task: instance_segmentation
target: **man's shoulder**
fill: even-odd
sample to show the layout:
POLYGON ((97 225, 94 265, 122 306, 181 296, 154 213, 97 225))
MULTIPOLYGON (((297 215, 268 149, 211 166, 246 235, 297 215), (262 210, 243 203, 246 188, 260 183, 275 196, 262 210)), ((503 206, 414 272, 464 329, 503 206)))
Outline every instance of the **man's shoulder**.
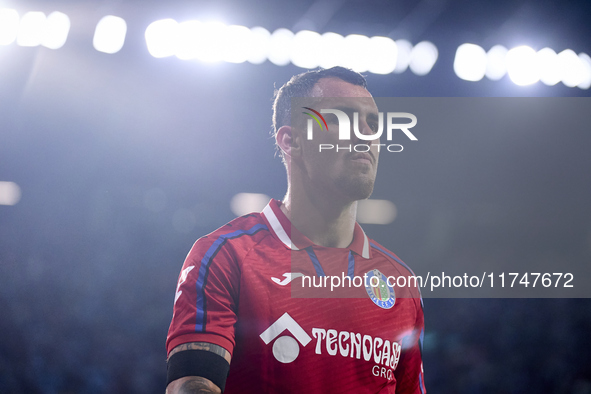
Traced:
MULTIPOLYGON (((411 298, 415 300, 416 309, 420 307, 422 311, 423 303, 420 288, 417 284, 415 273, 404 261, 391 251, 374 240, 373 239, 369 239, 370 246, 372 250, 372 257, 376 258, 378 254, 384 257, 394 266, 398 268, 401 275, 406 276, 409 282, 404 282, 405 284, 401 287, 405 287, 407 283, 411 291, 410 295, 403 296, 403 298, 411 298), (415 282, 410 281, 409 277, 415 277, 415 282)), ((404 293, 399 292, 398 295, 403 295, 404 293)))
POLYGON ((374 240, 370 238, 369 243, 372 250, 372 253, 376 253, 380 254, 385 257, 392 262, 402 266, 412 274, 410 275, 414 275, 413 271, 404 261, 393 252, 385 247, 374 240))
POLYGON ((195 246, 200 247, 215 245, 221 246, 228 243, 234 243, 238 242, 242 244, 247 243, 257 242, 263 237, 269 234, 269 230, 264 219, 262 213, 254 212, 236 218, 206 235, 203 236, 195 242, 195 246))

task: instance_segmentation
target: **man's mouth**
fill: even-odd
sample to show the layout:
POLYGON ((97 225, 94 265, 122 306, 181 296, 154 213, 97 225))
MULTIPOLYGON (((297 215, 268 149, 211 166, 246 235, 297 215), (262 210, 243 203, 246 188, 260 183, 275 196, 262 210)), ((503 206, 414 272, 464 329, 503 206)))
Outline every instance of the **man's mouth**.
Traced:
POLYGON ((351 154, 350 159, 351 160, 361 162, 366 162, 373 165, 374 161, 373 156, 368 152, 358 152, 351 154))

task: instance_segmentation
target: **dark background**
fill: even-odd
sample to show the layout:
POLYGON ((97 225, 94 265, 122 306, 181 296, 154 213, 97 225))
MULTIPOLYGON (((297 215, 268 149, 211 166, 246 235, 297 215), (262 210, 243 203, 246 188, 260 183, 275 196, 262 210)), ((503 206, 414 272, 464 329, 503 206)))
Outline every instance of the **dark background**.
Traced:
MULTIPOLYGON (((192 242, 233 218, 228 202, 237 192, 257 192, 281 199, 286 187, 285 174, 270 137, 272 91, 301 70, 293 65, 205 64, 173 58, 155 59, 146 50, 143 33, 153 20, 171 17, 177 20, 218 18, 232 24, 299 30, 301 26, 321 32, 355 33, 431 41, 439 48, 439 59, 430 74, 420 77, 410 73, 366 76, 374 97, 590 96, 590 90, 538 84, 519 88, 506 77, 499 81, 465 82, 454 75, 452 65, 456 47, 468 41, 489 49, 492 45, 545 47, 590 53, 589 2, 509 1, 481 2, 455 0, 294 2, 264 1, 168 2, 101 1, 0 3, 2 7, 16 7, 20 12, 60 10, 73 21, 68 41, 62 49, 0 47, 0 180, 17 182, 23 197, 16 206, 0 206, 0 393, 43 393, 164 392, 165 380, 165 342, 178 273, 192 242), (108 13, 125 18, 129 27, 126 43, 121 51, 110 56, 92 49, 92 34, 99 19, 108 13), (321 18, 315 7, 328 6, 333 12, 321 18)), ((451 131, 436 157, 417 145, 393 159, 390 167, 381 166, 374 197, 392 200, 398 208, 398 218, 388 226, 366 225, 366 231, 414 267, 441 262, 441 266, 460 260, 495 268, 497 259, 509 264, 527 259, 560 270, 562 260, 591 263, 591 188, 588 181, 590 136, 567 129, 547 130, 541 124, 539 132, 498 139, 482 136, 480 153, 471 152, 451 131)), ((432 393, 591 393, 591 302, 587 299, 425 299, 426 331, 424 355, 427 390, 432 393)))

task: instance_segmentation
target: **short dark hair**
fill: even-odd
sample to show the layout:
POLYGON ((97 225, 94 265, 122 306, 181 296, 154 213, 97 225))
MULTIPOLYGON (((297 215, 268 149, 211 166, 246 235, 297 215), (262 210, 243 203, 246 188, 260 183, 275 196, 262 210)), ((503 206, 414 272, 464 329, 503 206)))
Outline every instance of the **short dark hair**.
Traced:
POLYGON ((291 121, 290 117, 291 109, 291 98, 296 97, 309 97, 313 88, 318 81, 323 78, 338 78, 349 83, 367 88, 366 78, 359 73, 344 67, 337 66, 327 69, 322 69, 314 70, 302 73, 294 76, 278 90, 275 93, 273 108, 273 133, 276 134, 279 128, 285 125, 289 125, 291 121))

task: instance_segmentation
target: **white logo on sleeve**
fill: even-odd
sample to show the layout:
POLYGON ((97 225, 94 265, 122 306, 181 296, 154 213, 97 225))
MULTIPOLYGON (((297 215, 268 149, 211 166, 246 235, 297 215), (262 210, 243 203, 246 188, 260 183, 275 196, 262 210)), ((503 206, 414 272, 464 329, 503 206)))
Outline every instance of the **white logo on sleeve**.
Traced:
POLYGON ((285 313, 263 332, 260 337, 267 345, 276 338, 273 348, 273 355, 279 362, 286 363, 291 363, 298 357, 300 349, 298 342, 305 347, 312 339, 304 330, 288 313, 285 313), (278 338, 277 337, 287 329, 294 337, 285 335, 278 338))
POLYGON ((288 273, 284 273, 282 276, 286 278, 282 280, 278 278, 272 277, 271 279, 276 283, 282 286, 284 286, 288 284, 293 280, 299 277, 301 277, 304 275, 301 273, 294 273, 290 272, 288 273))
POLYGON ((190 271, 196 267, 194 266, 190 266, 186 268, 181 272, 181 273, 175 296, 174 304, 175 304, 182 293, 182 291, 178 289, 180 288, 180 287, 186 280, 190 271))

